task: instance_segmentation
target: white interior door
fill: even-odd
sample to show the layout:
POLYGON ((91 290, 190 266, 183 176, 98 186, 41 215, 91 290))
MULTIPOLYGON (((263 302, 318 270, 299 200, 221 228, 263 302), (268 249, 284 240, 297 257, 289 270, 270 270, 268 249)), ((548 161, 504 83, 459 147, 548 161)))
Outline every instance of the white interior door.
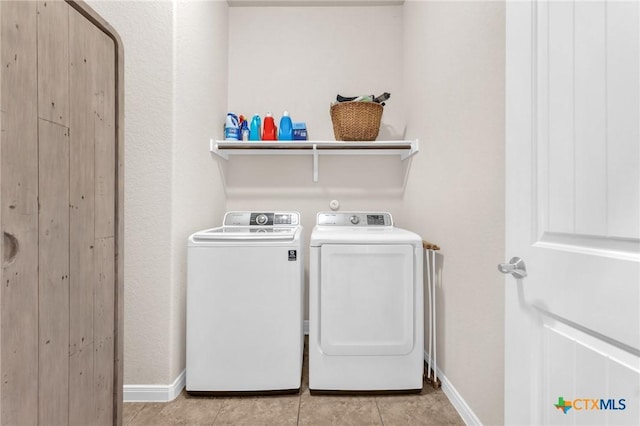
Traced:
POLYGON ((511 1, 507 3, 506 55, 506 256, 517 256, 525 260, 528 276, 519 280, 507 274, 505 281, 506 326, 505 337, 505 420, 506 424, 640 424, 640 90, 640 8, 638 2, 586 1, 563 2, 511 1))

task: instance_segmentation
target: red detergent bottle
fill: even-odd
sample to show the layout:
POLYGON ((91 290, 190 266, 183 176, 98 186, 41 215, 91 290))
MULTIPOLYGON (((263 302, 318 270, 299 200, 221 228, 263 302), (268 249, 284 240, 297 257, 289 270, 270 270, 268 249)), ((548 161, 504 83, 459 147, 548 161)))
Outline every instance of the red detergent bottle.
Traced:
POLYGON ((271 113, 267 112, 264 119, 262 141, 274 141, 278 139, 276 137, 277 133, 277 128, 271 113))

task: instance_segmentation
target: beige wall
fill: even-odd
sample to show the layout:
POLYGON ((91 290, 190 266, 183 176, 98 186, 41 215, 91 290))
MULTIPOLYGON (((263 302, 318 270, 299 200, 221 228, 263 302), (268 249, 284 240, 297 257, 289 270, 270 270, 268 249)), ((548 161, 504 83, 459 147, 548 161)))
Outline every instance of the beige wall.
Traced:
POLYGON ((125 384, 170 384, 184 367, 184 273, 186 236, 194 230, 219 224, 224 210, 243 209, 296 210, 302 212, 306 243, 318 211, 327 210, 330 199, 339 199, 342 210, 389 210, 399 226, 411 229, 441 245, 441 285, 438 289, 439 359, 441 370, 484 424, 501 424, 503 407, 503 281, 494 268, 504 257, 504 2, 440 2, 406 1, 404 6, 355 7, 227 8, 226 2, 89 2, 114 26, 125 42, 126 86, 126 159, 125 384), (393 93, 384 113, 381 139, 420 138, 420 153, 410 161, 381 157, 320 157, 320 182, 312 183, 311 157, 237 157, 228 162, 210 157, 206 145, 209 137, 221 138, 222 122, 227 109, 247 115, 272 111, 278 119, 283 109, 290 110, 294 121, 306 121, 312 138, 319 140, 333 139, 328 107, 335 94, 393 93))
POLYGON ((438 365, 483 424, 499 424, 503 423, 504 279, 495 269, 504 255, 504 2, 434 2, 406 1, 405 6, 405 79, 409 101, 406 106, 409 119, 408 136, 421 139, 421 153, 414 158, 404 198, 403 221, 423 237, 440 245, 442 254, 438 257, 441 279, 437 292, 438 365))
POLYGON ((124 296, 125 314, 124 365, 124 383, 162 383, 170 379, 167 363, 170 352, 169 342, 166 337, 171 326, 169 313, 170 297, 168 276, 170 272, 170 250, 171 202, 170 197, 172 176, 166 171, 171 169, 172 121, 173 96, 172 89, 172 56, 166 54, 166 48, 171 45, 173 37, 172 21, 173 15, 171 3, 101 2, 88 2, 99 13, 116 29, 123 41, 125 58, 125 182, 124 219, 125 223, 124 296), (138 22, 150 22, 142 27, 138 22), (154 353, 152 357, 140 355, 154 353))
POLYGON ((225 210, 225 196, 221 177, 208 151, 210 138, 219 128, 218 117, 225 117, 227 96, 228 8, 225 2, 199 1, 178 1, 175 7, 174 111, 173 116, 174 127, 172 176, 172 242, 170 248, 172 254, 171 269, 171 348, 170 376, 173 380, 185 369, 186 299, 186 242, 189 235, 198 230, 218 225, 222 220, 225 210))
POLYGON ((173 382, 184 368, 185 268, 185 248, 188 235, 195 230, 221 222, 225 200, 220 175, 208 153, 208 139, 218 128, 216 117, 223 117, 226 112, 227 46, 227 4, 222 2, 128 1, 89 1, 89 4, 113 26, 122 38, 125 52, 125 311, 124 384, 167 385, 173 382))
POLYGON ((306 121, 310 139, 319 140, 334 140, 329 111, 330 103, 335 100, 336 94, 380 94, 385 91, 392 92, 392 97, 384 114, 386 126, 380 139, 401 137, 404 125, 402 102, 402 6, 383 7, 233 7, 229 9, 230 28, 229 37, 229 110, 251 117, 254 113, 264 114, 270 110, 278 121, 284 110, 289 110, 293 121, 306 121))

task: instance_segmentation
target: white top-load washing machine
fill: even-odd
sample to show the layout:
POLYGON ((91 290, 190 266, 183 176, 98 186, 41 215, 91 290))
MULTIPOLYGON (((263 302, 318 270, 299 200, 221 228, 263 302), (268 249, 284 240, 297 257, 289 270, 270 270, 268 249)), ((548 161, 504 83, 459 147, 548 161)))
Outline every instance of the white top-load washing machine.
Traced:
POLYGON ((394 227, 391 213, 363 212, 322 212, 317 214, 317 221, 310 238, 309 358, 309 386, 312 393, 340 391, 349 392, 388 391, 418 392, 422 389, 424 361, 423 338, 423 253, 421 237, 412 232, 394 227))
POLYGON ((303 332, 304 263, 302 255, 300 218, 297 212, 246 212, 226 212, 223 226, 194 233, 188 239, 187 285, 186 388, 189 393, 217 393, 296 392, 300 390, 304 343, 303 332))

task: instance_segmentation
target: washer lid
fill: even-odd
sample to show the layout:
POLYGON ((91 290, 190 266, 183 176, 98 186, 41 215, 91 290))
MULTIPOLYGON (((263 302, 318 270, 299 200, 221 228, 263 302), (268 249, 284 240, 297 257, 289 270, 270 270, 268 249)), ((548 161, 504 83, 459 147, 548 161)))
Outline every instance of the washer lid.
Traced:
POLYGON ((422 248, 422 239, 419 235, 405 229, 393 227, 370 227, 326 226, 316 225, 311 233, 310 242, 310 246, 316 247, 327 244, 411 244, 418 248, 422 248))
POLYGON ((194 242, 229 241, 292 241, 295 237, 298 227, 241 227, 233 226, 231 227, 220 227, 197 232, 191 236, 191 240, 194 242))

